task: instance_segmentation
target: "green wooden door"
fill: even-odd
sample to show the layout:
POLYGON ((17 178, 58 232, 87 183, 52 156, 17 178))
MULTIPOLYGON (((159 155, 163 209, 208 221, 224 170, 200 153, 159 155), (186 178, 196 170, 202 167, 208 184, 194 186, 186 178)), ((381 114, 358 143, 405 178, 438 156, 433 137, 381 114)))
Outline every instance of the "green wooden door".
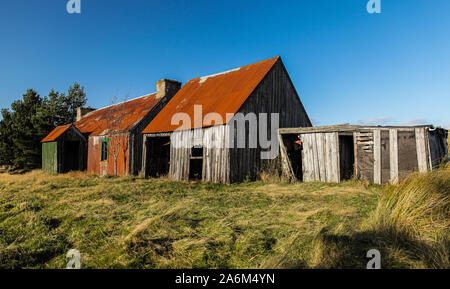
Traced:
POLYGON ((42 144, 42 169, 48 172, 57 173, 58 164, 56 163, 58 162, 57 157, 57 142, 47 142, 42 144))

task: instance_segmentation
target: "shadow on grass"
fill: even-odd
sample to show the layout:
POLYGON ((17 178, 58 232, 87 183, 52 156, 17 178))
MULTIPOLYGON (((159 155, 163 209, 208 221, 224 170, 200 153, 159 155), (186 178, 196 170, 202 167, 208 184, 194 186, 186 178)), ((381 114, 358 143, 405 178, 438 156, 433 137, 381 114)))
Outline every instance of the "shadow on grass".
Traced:
POLYGON ((322 268, 365 269, 370 258, 366 257, 367 252, 372 249, 377 249, 381 254, 381 268, 388 269, 429 268, 448 268, 449 264, 447 253, 450 246, 449 240, 442 240, 434 245, 430 245, 420 240, 415 239, 405 233, 388 229, 381 231, 365 231, 347 235, 330 233, 326 228, 321 231, 317 237, 320 262, 313 268, 322 268))

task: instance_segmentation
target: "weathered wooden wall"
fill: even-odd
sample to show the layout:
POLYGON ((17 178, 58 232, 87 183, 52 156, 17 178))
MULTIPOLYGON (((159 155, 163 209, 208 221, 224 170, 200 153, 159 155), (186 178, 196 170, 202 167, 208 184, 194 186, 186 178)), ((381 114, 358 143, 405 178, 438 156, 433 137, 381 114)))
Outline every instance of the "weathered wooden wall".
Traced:
POLYGON ((226 145, 229 141, 229 134, 230 130, 228 125, 220 125, 209 128, 203 130, 203 144, 204 148, 203 155, 203 161, 202 180, 206 182, 225 183, 230 183, 230 163, 229 150, 226 145))
POLYGON ((189 179, 189 170, 191 150, 190 146, 192 138, 192 130, 185 130, 183 131, 176 131, 171 134, 170 155, 170 162, 169 175, 173 180, 180 181, 185 181, 189 179))
MULTIPOLYGON (((432 168, 431 162, 430 149, 433 145, 433 141, 428 141, 429 127, 395 127, 385 128, 381 127, 373 130, 374 138, 374 154, 373 179, 367 178, 367 179, 376 183, 396 183, 413 171, 426 172, 432 168)), ((441 149, 439 161, 446 153, 446 149, 441 149)), ((442 142, 443 136, 436 138, 442 142)), ((361 160, 361 154, 358 158, 359 163, 361 160)), ((367 172, 371 167, 367 166, 367 172)))
POLYGON ((438 129, 434 130, 429 130, 428 135, 429 145, 430 161, 430 165, 434 168, 438 167, 441 163, 444 157, 448 156, 447 137, 447 131, 442 129, 438 129))
POLYGON ((71 164, 68 164, 67 154, 77 159, 71 160, 77 163, 78 170, 82 171, 86 170, 87 162, 87 145, 84 137, 73 129, 72 128, 64 132, 55 142, 47 142, 42 144, 42 166, 44 170, 55 173, 63 173, 68 172, 71 168, 71 164), (69 151, 68 142, 78 142, 78 151, 75 152, 69 151))
MULTIPOLYGON (((356 174, 358 178, 381 184, 390 182, 395 183, 413 171, 426 172, 441 161, 448 153, 448 148, 444 145, 446 136, 443 130, 431 130, 427 127, 383 127, 363 128, 355 127, 353 131, 356 174)), ((335 178, 335 174, 339 174, 342 165, 339 161, 342 151, 339 147, 339 143, 333 144, 332 140, 338 138, 340 131, 330 132, 332 128, 328 127, 322 131, 302 132, 302 128, 297 130, 303 143, 303 181, 328 181, 339 182, 339 178, 335 178)), ((289 169, 288 165, 284 164, 284 171, 289 169)), ((349 128, 345 129, 345 134, 349 134, 349 128)), ((288 130, 291 135, 295 130, 288 130)))
POLYGON ((333 182, 339 182, 340 180, 339 161, 340 163, 339 157, 338 134, 336 131, 331 133, 313 133, 303 134, 300 136, 303 146, 302 156, 303 176, 303 181, 308 182, 314 181, 333 182))
POLYGON ((390 178, 390 152, 389 131, 387 130, 374 130, 380 132, 380 145, 378 146, 378 141, 374 143, 376 143, 376 147, 382 147, 381 148, 381 161, 380 159, 381 165, 381 173, 379 172, 378 171, 378 167, 373 167, 375 168, 373 169, 377 171, 377 175, 378 174, 382 175, 380 180, 374 180, 374 182, 380 184, 389 182, 390 178))
POLYGON ((404 131, 399 129, 397 134, 398 142, 398 175, 399 179, 402 179, 406 176, 412 171, 418 171, 418 161, 417 152, 415 131, 413 130, 404 131))
POLYGON ((146 115, 143 118, 130 132, 130 155, 129 160, 130 174, 135 175, 139 174, 143 175, 143 168, 145 156, 143 153, 144 134, 143 136, 142 132, 155 117, 164 107, 170 100, 176 92, 172 91, 160 100, 156 106, 146 115))
POLYGON ((199 140, 197 136, 200 134, 196 134, 199 130, 193 131, 189 130, 172 132, 171 137, 170 160, 170 166, 169 173, 171 178, 178 181, 185 181, 189 179, 189 175, 191 154, 191 147, 195 145, 203 145, 203 151, 202 181, 207 181, 219 183, 229 183, 229 150, 226 145, 229 135, 229 128, 225 125, 220 125, 202 129, 203 135, 199 140))
MULTIPOLYGON (((279 113, 279 128, 296 127, 310 127, 312 125, 288 74, 281 60, 279 60, 274 66, 255 90, 249 97, 241 108, 239 112, 245 115, 249 113, 279 113)), ((235 147, 230 150, 230 183, 240 182, 246 179, 255 180, 263 167, 271 162, 267 160, 261 160, 261 153, 262 149, 258 146, 257 148, 237 148, 235 143, 235 147)), ((237 126, 229 133, 236 141, 237 137, 237 126)), ((270 139, 270 118, 268 118, 268 130, 267 134, 270 139)), ((248 126, 244 134, 248 137, 250 133, 248 126)))
POLYGON ((369 130, 363 130, 355 132, 354 136, 356 144, 355 148, 356 150, 356 174, 359 179, 373 181, 374 177, 374 164, 375 166, 374 157, 374 142, 373 132, 369 130))
POLYGON ((79 142, 78 153, 77 151, 78 157, 78 170, 85 171, 87 166, 87 144, 84 138, 77 132, 73 129, 68 129, 58 140, 58 173, 64 173, 69 171, 70 164, 68 164, 68 160, 66 158, 68 154, 72 155, 76 155, 76 153, 72 151, 68 148, 67 143, 71 141, 79 142))

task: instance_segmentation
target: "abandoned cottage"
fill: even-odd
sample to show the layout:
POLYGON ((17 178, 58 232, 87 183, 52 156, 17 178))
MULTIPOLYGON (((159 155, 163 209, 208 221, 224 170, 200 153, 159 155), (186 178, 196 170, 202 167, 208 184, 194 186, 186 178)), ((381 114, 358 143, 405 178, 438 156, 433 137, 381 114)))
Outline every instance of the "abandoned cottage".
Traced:
POLYGON ((42 140, 42 168, 48 172, 61 173, 77 170, 99 175, 121 175, 138 174, 141 169, 142 161, 142 136, 141 132, 181 87, 181 83, 171 80, 164 79, 157 82, 157 92, 127 101, 96 110, 85 108, 78 108, 77 122, 57 127, 42 140))
POLYGON ((271 138, 276 140, 276 149, 278 155, 278 140, 277 133, 271 135, 272 122, 269 118, 274 114, 278 114, 280 128, 298 127, 311 127, 311 122, 280 57, 270 59, 221 73, 189 80, 143 131, 144 137, 143 171, 146 177, 166 175, 175 180, 199 179, 205 181, 228 183, 240 182, 247 178, 254 181, 266 161, 261 158, 261 154, 267 148, 258 143, 251 147, 250 143, 264 133, 271 138), (243 119, 243 116, 253 115, 253 121, 257 122, 257 127, 252 127, 249 123, 252 118, 243 119), (230 142, 245 137, 245 147, 238 147, 238 142, 230 142), (239 129, 236 123, 243 120, 247 124, 244 129, 239 129), (173 117, 181 116, 182 122, 175 117, 175 123, 173 117), (266 131, 257 131, 264 126, 266 131), (268 117, 260 116, 266 113, 268 117))

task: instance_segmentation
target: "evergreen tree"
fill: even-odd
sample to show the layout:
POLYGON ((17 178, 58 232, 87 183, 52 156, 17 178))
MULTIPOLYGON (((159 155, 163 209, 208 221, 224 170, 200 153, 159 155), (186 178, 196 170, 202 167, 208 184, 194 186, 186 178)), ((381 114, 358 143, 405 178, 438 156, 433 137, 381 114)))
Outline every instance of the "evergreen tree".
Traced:
POLYGON ((11 106, 12 112, 12 135, 14 158, 13 165, 17 168, 21 168, 30 169, 40 167, 41 157, 40 135, 36 130, 34 124, 34 119, 42 101, 41 97, 33 89, 28 89, 26 94, 23 95, 23 100, 17 100, 13 102, 11 106))
POLYGON ((65 124, 75 122, 77 113, 77 108, 80 107, 85 106, 85 105, 87 101, 86 94, 84 91, 84 87, 81 87, 76 81, 73 86, 70 86, 67 95, 68 96, 63 96, 65 109, 64 109, 67 113, 65 117, 64 122, 65 124))
POLYGON ((13 148, 12 131, 12 119, 10 111, 7 109, 2 109, 1 113, 2 115, 2 119, 0 122, 0 165, 12 166, 14 158, 13 148))
POLYGON ((77 108, 85 105, 87 101, 84 88, 75 82, 73 86, 70 86, 67 95, 58 92, 52 89, 47 96, 41 98, 36 91, 29 89, 22 99, 14 101, 11 106, 11 111, 3 108, 2 113, 3 119, 0 123, 0 165, 4 165, 13 166, 18 169, 32 169, 41 167, 41 152, 42 150, 40 141, 57 126, 65 124, 73 123, 76 119, 77 108))

